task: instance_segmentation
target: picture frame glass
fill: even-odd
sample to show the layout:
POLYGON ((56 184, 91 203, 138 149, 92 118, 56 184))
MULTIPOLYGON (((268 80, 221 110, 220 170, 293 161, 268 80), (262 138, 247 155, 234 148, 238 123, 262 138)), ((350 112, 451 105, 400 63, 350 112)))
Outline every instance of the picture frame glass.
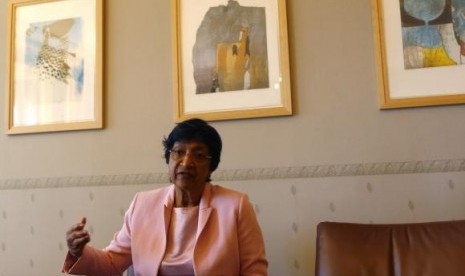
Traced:
POLYGON ((462 80, 465 73, 465 0, 398 0, 394 1, 382 0, 372 0, 373 19, 379 95, 381 108, 395 108, 465 103, 465 84, 462 80))
POLYGON ((12 1, 11 6, 10 65, 8 112, 8 134, 34 132, 57 131, 96 128, 102 127, 101 114, 101 99, 102 95, 101 82, 101 9, 97 7, 101 0, 86 1, 80 0, 38 2, 26 1, 21 2, 12 1))
MULTIPOLYGON (((443 9, 436 9, 442 12, 453 7, 446 5, 446 0, 429 1, 432 8, 429 13, 427 7, 420 9, 421 5, 414 5, 409 11, 417 16, 419 21, 426 22, 422 25, 414 26, 404 26, 408 23, 402 23, 401 12, 406 6, 413 5, 415 1, 383 1, 386 20, 390 20, 385 25, 385 36, 392 38, 386 41, 389 76, 391 80, 391 98, 404 98, 424 96, 436 96, 445 94, 452 95, 465 93, 465 81, 449 81, 462 79, 465 74, 465 56, 460 55, 460 46, 454 36, 454 24, 452 24, 452 12, 450 16, 450 22, 446 23, 427 26, 428 16, 435 17, 435 3, 444 3, 443 9), (430 61, 426 60, 429 54, 430 61), (445 46, 440 47, 439 43, 445 46)), ((416 18, 411 16, 410 22, 416 18)))
POLYGON ((246 117, 267 116, 265 109, 284 108, 287 115, 291 112, 289 75, 287 44, 287 25, 283 24, 285 17, 285 1, 231 0, 203 0, 197 1, 177 0, 175 10, 175 64, 176 68, 175 75, 175 92, 178 100, 176 104, 178 119, 193 116, 209 119, 227 119, 246 117), (262 109, 262 113, 251 114, 262 109))

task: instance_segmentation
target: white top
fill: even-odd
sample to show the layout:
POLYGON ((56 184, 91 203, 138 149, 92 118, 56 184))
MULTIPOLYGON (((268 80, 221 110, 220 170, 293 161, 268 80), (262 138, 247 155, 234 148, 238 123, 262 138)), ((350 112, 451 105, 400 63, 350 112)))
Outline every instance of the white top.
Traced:
POLYGON ((164 258, 161 264, 158 275, 161 276, 194 276, 193 260, 193 252, 195 244, 195 239, 197 230, 199 211, 199 206, 193 207, 173 208, 167 239, 167 246, 164 258))

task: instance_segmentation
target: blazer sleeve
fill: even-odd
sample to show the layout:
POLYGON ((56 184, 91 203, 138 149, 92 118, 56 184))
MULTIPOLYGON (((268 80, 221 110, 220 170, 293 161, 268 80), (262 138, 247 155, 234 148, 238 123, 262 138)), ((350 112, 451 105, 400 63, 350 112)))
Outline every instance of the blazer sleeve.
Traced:
POLYGON ((253 208, 246 194, 241 197, 239 209, 238 224, 238 236, 240 260, 241 267, 240 268, 240 275, 247 276, 260 276, 267 275, 267 270, 268 264, 265 253, 265 248, 262 233, 253 208))
POLYGON ((95 248, 91 246, 86 245, 84 249, 83 253, 79 259, 73 264, 69 268, 69 258, 72 257, 68 254, 66 258, 64 267, 62 272, 75 275, 100 276, 121 276, 124 271, 122 271, 115 266, 116 263, 120 263, 124 256, 103 250, 95 248))

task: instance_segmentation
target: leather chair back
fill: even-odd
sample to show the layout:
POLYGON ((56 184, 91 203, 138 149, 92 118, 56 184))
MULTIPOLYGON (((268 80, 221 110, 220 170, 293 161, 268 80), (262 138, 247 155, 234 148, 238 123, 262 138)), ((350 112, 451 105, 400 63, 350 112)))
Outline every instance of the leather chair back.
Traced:
POLYGON ((402 224, 362 224, 331 222, 322 222, 318 224, 317 229, 316 276, 413 276, 417 275, 426 276, 465 276, 465 220, 460 221, 433 222, 402 224))

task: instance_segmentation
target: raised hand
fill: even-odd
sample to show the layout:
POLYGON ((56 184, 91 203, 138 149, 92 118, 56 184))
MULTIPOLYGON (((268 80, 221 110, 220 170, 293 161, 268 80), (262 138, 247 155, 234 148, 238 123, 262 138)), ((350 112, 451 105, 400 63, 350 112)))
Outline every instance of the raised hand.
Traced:
POLYGON ((83 217, 80 223, 73 225, 66 233, 67 247, 68 245, 69 252, 73 257, 78 258, 82 255, 83 250, 85 246, 90 240, 90 236, 87 230, 84 229, 84 228, 86 224, 86 219, 87 218, 83 217))

